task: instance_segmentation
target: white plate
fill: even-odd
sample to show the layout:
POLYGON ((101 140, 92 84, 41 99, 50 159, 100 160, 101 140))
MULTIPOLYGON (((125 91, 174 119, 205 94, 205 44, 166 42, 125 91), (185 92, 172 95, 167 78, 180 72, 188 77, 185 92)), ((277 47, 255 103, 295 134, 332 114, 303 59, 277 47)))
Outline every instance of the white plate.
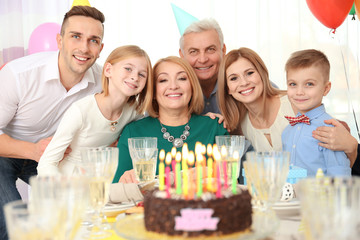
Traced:
POLYGON ((273 207, 278 208, 287 207, 298 206, 300 205, 300 201, 295 198, 296 199, 293 199, 289 201, 279 201, 275 203, 273 207))
POLYGON ((300 201, 296 199, 294 199, 288 202, 278 202, 274 204, 273 209, 276 213, 278 217, 282 219, 291 217, 300 216, 300 201))
POLYGON ((128 209, 134 207, 134 203, 130 202, 128 203, 110 204, 106 204, 103 211, 106 216, 109 217, 114 217, 121 213, 125 212, 128 209))

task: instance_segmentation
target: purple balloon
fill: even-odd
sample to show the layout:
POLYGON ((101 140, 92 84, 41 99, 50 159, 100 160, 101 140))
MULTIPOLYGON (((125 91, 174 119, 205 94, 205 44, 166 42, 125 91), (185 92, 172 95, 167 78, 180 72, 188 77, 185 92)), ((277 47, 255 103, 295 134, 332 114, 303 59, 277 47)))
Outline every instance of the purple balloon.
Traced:
POLYGON ((56 35, 61 32, 60 31, 61 27, 58 23, 44 23, 38 26, 32 33, 29 40, 28 49, 28 53, 29 55, 34 53, 46 51, 57 51, 58 49, 56 38, 56 35))

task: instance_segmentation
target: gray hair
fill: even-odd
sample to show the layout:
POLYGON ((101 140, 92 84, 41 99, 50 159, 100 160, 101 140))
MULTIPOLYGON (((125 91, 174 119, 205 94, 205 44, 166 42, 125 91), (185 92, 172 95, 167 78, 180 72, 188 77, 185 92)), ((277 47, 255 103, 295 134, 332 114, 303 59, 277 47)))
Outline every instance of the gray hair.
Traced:
POLYGON ((206 18, 208 19, 204 19, 197 21, 196 21, 189 25, 185 30, 179 41, 181 51, 184 53, 184 37, 186 34, 193 33, 199 33, 210 30, 214 30, 218 33, 221 49, 223 49, 224 41, 224 39, 222 31, 220 27, 220 26, 216 20, 211 18, 206 18))

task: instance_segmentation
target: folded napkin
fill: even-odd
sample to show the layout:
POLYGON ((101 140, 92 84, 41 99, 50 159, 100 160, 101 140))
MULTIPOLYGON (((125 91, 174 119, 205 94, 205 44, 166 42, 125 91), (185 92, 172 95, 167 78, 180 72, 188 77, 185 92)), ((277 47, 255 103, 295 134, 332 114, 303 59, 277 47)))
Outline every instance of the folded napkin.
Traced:
POLYGON ((135 201, 135 202, 144 200, 143 199, 143 195, 140 190, 138 184, 134 183, 114 183, 110 185, 110 189, 109 202, 112 203, 131 202, 135 201))

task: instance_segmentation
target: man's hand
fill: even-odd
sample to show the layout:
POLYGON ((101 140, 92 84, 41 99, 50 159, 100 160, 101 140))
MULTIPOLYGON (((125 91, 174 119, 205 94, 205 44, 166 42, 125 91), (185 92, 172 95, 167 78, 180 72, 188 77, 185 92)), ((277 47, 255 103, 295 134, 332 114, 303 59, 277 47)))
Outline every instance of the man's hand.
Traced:
POLYGON ((217 113, 207 112, 209 113, 207 113, 203 116, 207 116, 211 118, 211 119, 215 119, 217 117, 219 119, 218 122, 220 124, 223 122, 224 129, 225 127, 229 132, 230 130, 231 129, 227 129, 227 123, 222 115, 217 113))
POLYGON ((32 159, 38 162, 39 162, 40 158, 48 145, 50 142, 52 138, 53 137, 47 137, 49 138, 42 139, 38 141, 35 145, 33 153, 33 155, 32 159))
POLYGON ((120 178, 119 182, 122 183, 138 183, 138 181, 136 179, 135 173, 133 168, 132 170, 125 171, 123 175, 120 178))

